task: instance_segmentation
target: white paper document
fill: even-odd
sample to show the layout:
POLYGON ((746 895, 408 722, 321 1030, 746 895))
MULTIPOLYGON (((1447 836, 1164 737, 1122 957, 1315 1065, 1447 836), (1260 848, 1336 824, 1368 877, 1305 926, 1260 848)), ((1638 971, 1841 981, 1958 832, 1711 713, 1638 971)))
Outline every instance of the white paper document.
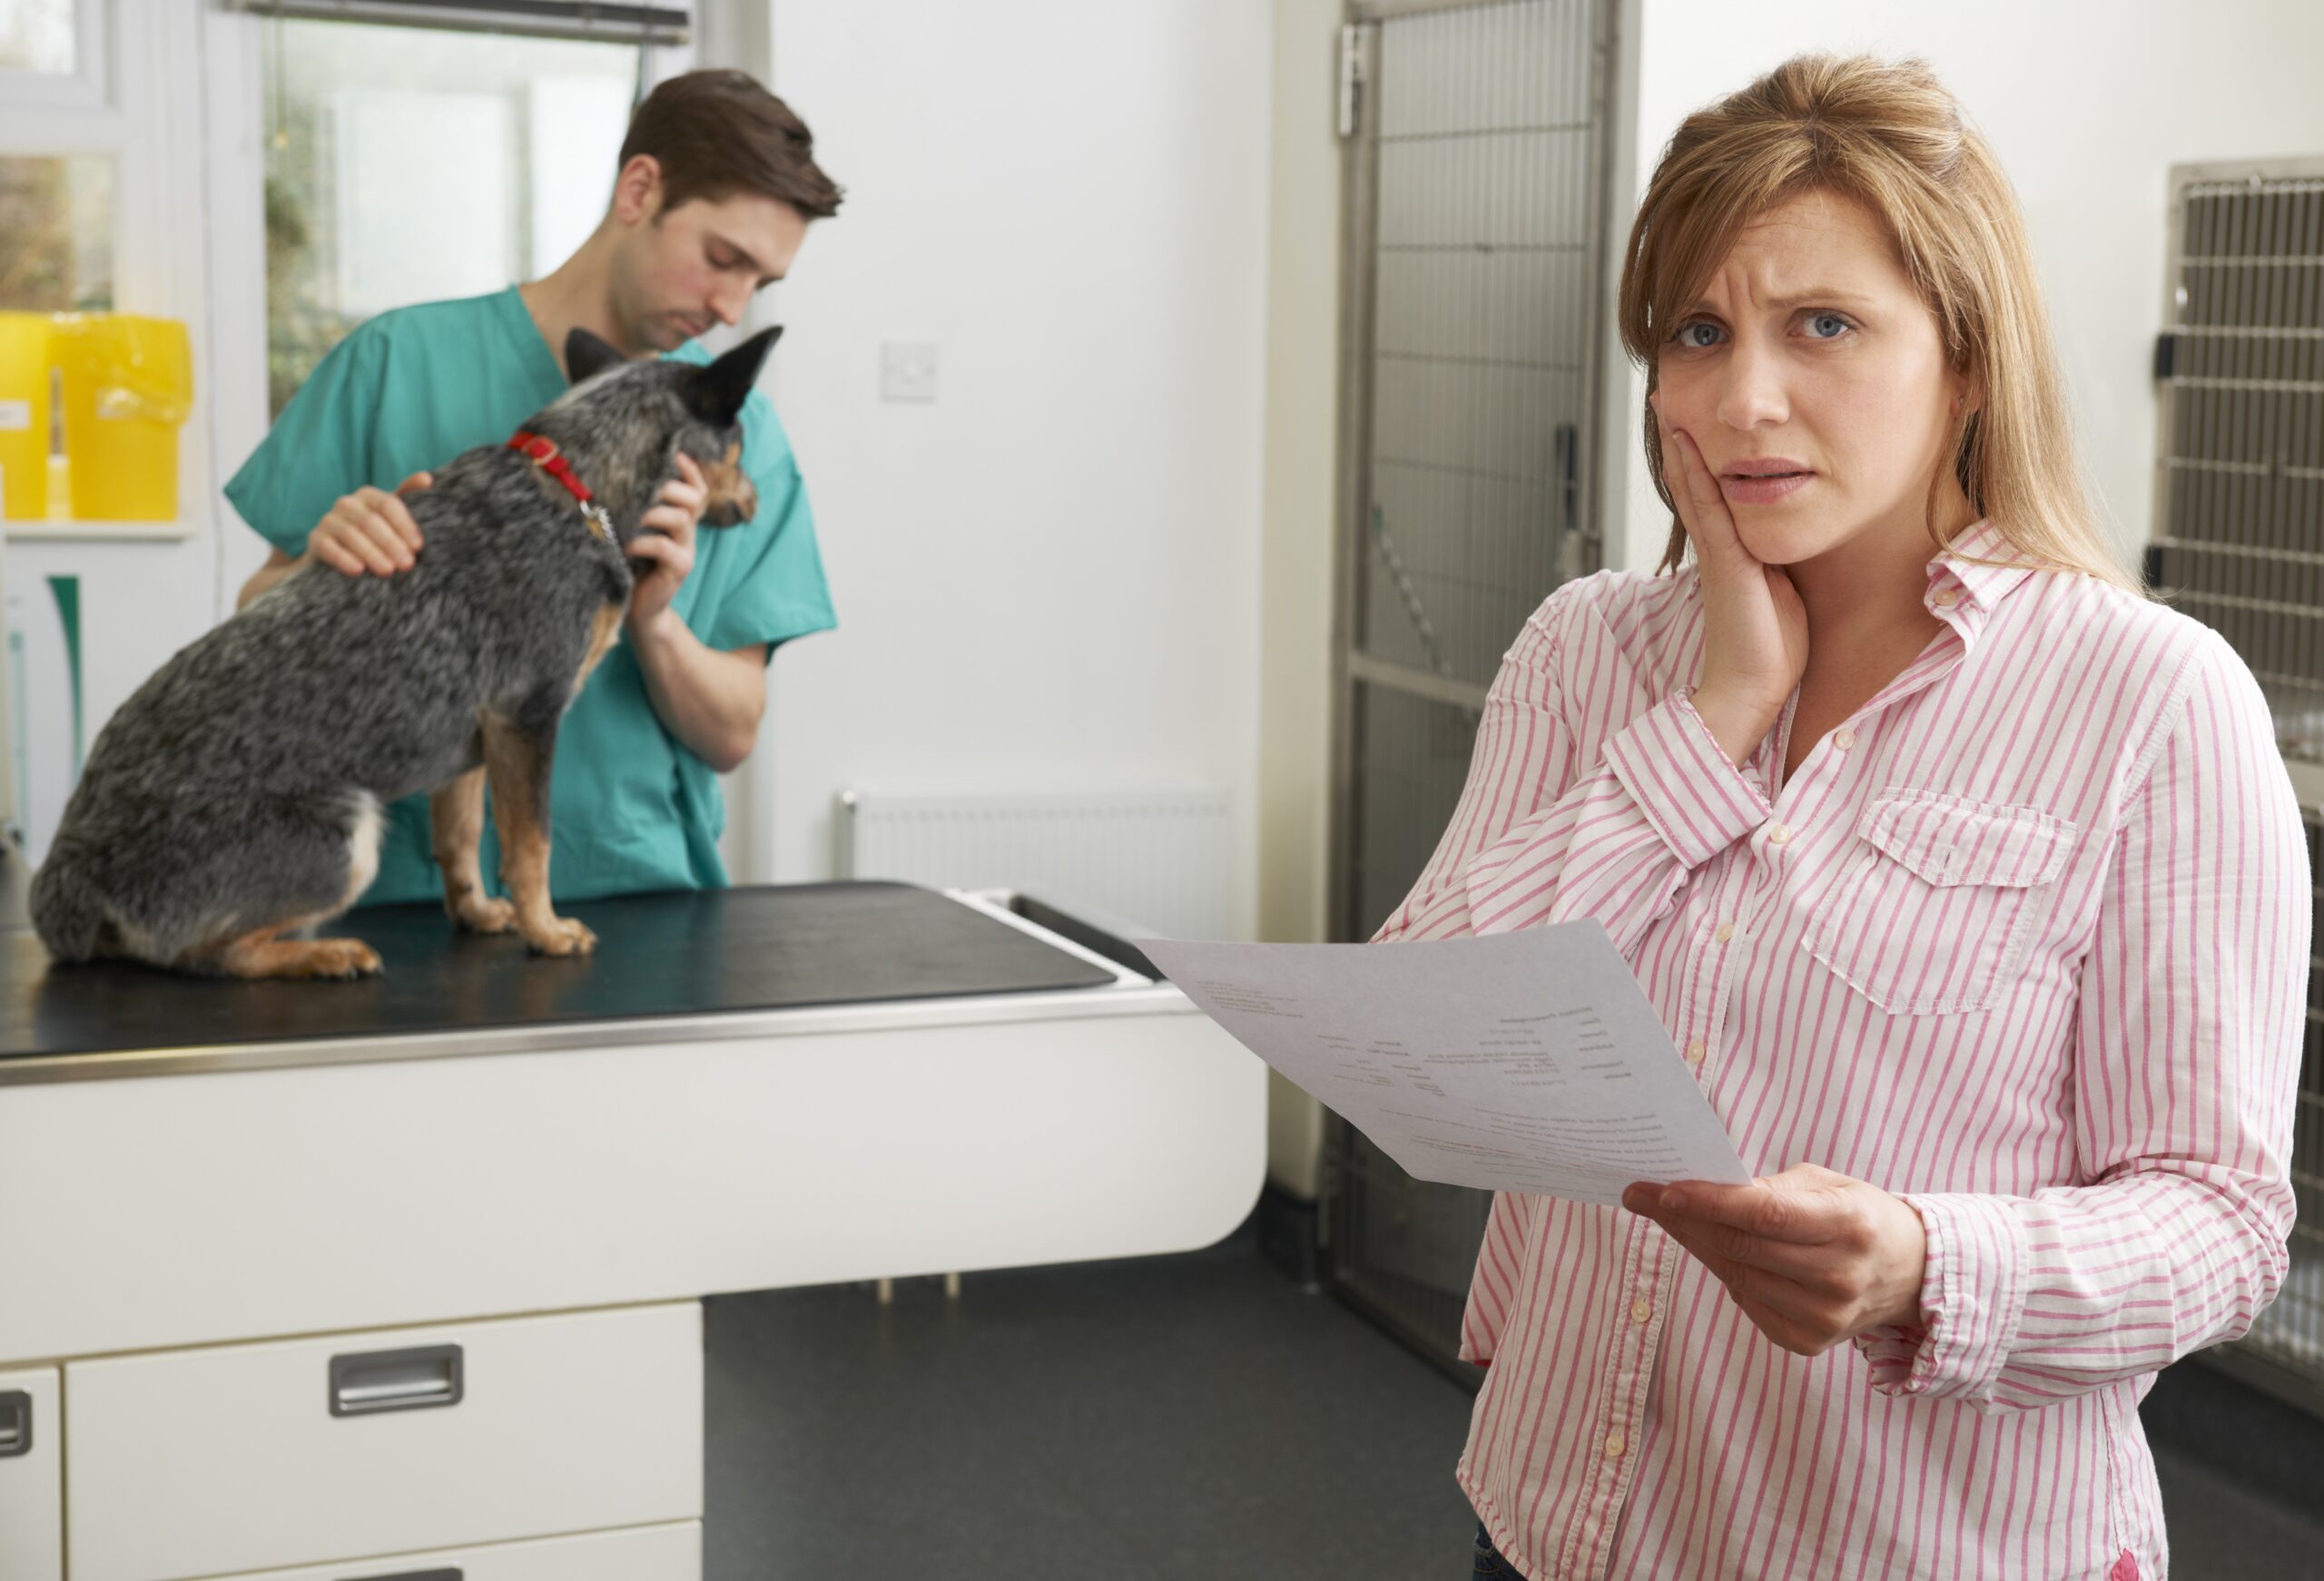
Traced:
POLYGON ((1691 1179, 1740 1184, 1751 1178, 1643 991, 1599 924, 1581 920, 1481 938, 1368 945, 1263 945, 1138 939, 1137 945, 1196 1005, 1262 1059, 1352 1123, 1414 1177, 1474 1187, 1535 1193, 1612 1205, 1630 1183, 1691 1179))

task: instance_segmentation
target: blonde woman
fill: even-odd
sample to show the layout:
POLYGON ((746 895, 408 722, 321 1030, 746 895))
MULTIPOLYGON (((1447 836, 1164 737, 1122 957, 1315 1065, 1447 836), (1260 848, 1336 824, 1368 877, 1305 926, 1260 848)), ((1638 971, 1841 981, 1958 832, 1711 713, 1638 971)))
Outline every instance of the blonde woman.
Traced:
POLYGON ((1458 1474, 1481 1518, 1475 1574, 1531 1577, 2161 1577, 2168 1561, 2162 1507, 2136 1407, 2159 1368, 2245 1331, 2281 1281, 2292 1207, 2287 1164, 2309 947, 2310 894, 2299 819, 2253 677, 2214 633, 2147 599, 2118 566, 2084 506, 2034 270, 2010 186, 1947 93, 1922 65, 1807 56, 1687 120, 1664 154, 1634 225, 1619 297, 1624 343, 1648 371, 1647 452, 1676 520, 1661 575, 1604 574, 1560 589, 1521 632, 1493 685, 1462 800, 1422 880, 1380 937, 1426 939, 1594 918, 1621 948, 1758 1181, 1746 1187, 1644 1183, 1616 1210, 1507 1194, 1495 1200, 1468 1304, 1463 1352, 1489 1368, 1458 1474))

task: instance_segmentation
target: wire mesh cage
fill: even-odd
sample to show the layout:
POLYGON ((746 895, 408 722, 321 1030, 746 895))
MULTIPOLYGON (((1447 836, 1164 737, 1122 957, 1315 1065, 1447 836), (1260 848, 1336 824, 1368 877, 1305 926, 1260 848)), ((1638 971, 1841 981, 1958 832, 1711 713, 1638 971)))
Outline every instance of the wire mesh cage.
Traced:
MULTIPOLYGON (((2311 957, 2299 1086, 2296 1100, 2292 1178, 2297 1209, 2287 1279, 2275 1302, 2260 1314, 2249 1336, 2235 1349, 2270 1371, 2285 1374, 2279 1390, 2324 1413, 2324 972, 2311 957)), ((2311 875, 2324 860, 2324 814, 2311 809, 2305 817, 2311 875)), ((2324 886, 2317 889, 2317 925, 2324 932, 2324 886)))
MULTIPOLYGON (((2160 397, 2155 522, 2148 574, 2162 597, 2221 633, 2251 669, 2267 696, 2282 751, 2303 799, 2312 874, 2324 847, 2324 159, 2178 167, 2172 173, 2165 332, 2156 350, 2160 397)), ((2212 1359, 2282 1396, 2324 1415, 2324 975, 2312 958, 2291 1166, 2298 1207, 2287 1283, 2243 1342, 2217 1350, 2212 1359)))
MULTIPOLYGON (((1334 934, 1370 938, 1416 881, 1459 800, 1488 684, 1525 620, 1558 584, 1597 565, 1593 469, 1603 283, 1606 118, 1613 9, 1607 0, 1356 0, 1343 77, 1363 90, 1349 110, 1346 387, 1343 413, 1343 652, 1336 730, 1340 772, 1334 839, 1334 934)), ((1335 1291, 1453 1372, 1461 1314, 1490 1202, 1488 1193, 1414 1181, 1350 1127, 1334 1123, 1327 1157, 1324 1265, 1335 1291)))
POLYGON ((2219 629, 2240 652, 2267 692, 2287 756, 2324 764, 2324 166, 2183 167, 2174 173, 2173 253, 2166 333, 2157 354, 2162 392, 2152 577, 2172 604, 2219 629))

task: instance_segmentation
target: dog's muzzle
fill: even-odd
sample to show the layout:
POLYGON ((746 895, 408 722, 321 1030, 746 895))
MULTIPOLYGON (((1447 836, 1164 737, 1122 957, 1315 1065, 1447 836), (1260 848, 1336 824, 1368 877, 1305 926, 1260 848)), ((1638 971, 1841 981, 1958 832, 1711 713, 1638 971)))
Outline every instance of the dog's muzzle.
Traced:
POLYGON ((702 518, 704 525, 727 528, 751 520, 757 513, 757 499, 754 489, 745 481, 738 494, 714 497, 708 502, 702 518))

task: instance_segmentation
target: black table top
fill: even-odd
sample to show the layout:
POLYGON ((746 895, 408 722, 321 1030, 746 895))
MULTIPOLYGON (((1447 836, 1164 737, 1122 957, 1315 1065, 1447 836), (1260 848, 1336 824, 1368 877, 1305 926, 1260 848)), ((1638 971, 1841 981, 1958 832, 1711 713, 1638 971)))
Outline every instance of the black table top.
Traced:
POLYGON ((559 905, 597 933, 595 955, 562 960, 533 957, 519 938, 466 936, 433 904, 359 910, 323 931, 364 939, 384 957, 384 975, 353 983, 246 983, 188 977, 123 963, 54 967, 29 929, 0 934, 0 1059, 332 1038, 374 1038, 484 1029, 1081 988, 1113 983, 1112 974, 943 895, 899 883, 850 882, 635 896, 559 905))

